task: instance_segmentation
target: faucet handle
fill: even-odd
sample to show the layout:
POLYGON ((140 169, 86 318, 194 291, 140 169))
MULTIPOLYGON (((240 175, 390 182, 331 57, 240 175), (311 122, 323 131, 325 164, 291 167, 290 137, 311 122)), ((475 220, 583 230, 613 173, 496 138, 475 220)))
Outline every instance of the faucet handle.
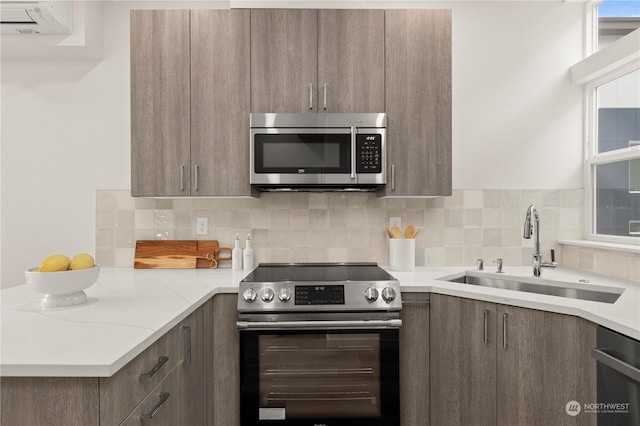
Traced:
POLYGON ((498 273, 503 273, 502 269, 503 267, 503 259, 501 258, 497 258, 493 263, 497 264, 496 265, 497 270, 495 271, 498 273))
POLYGON ((551 249, 551 260, 550 262, 546 262, 542 261, 541 263, 541 267, 548 268, 555 268, 559 265, 558 264, 555 260, 555 250, 553 249, 551 249))

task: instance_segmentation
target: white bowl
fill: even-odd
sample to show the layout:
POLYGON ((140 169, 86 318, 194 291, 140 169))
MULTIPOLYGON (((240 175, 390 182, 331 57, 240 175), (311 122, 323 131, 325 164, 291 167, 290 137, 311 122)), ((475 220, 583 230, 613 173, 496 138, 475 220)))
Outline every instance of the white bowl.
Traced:
POLYGON ((83 290, 91 286, 97 281, 99 274, 99 265, 95 265, 91 268, 75 270, 52 272, 37 272, 33 271, 38 267, 31 268, 25 271, 25 277, 26 283, 32 290, 45 295, 41 301, 41 307, 45 308, 69 306, 80 304, 87 301, 87 297, 83 290))

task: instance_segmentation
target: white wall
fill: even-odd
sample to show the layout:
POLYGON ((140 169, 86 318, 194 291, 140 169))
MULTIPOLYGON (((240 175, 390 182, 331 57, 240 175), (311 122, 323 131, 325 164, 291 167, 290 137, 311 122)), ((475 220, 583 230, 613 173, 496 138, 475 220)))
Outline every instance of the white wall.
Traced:
MULTIPOLYGON (((95 189, 128 189, 130 184, 129 51, 129 9, 141 7, 192 7, 194 2, 118 2, 103 2, 103 54, 101 59, 2 59, 1 66, 1 198, 1 288, 23 283, 23 270, 38 264, 43 257, 55 253, 93 252, 95 245, 95 189)), ((581 59, 583 48, 583 5, 578 2, 406 2, 413 7, 451 7, 453 11, 453 182, 454 188, 507 189, 561 189, 582 187, 582 90, 569 84, 568 68, 581 59)), ((375 2, 375 7, 397 7, 404 2, 375 2)), ((372 7, 372 2, 363 2, 364 7, 372 7)))

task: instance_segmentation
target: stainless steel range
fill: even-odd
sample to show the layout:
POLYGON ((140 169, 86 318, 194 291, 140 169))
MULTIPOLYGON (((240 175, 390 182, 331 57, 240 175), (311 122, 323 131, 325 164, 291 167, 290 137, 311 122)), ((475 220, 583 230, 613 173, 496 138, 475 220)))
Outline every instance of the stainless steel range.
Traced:
POLYGON ((351 425, 361 420, 370 425, 399 425, 399 386, 398 345, 402 303, 399 282, 374 263, 331 263, 327 264, 261 264, 240 283, 238 302, 238 327, 240 331, 241 351, 241 425, 351 425))

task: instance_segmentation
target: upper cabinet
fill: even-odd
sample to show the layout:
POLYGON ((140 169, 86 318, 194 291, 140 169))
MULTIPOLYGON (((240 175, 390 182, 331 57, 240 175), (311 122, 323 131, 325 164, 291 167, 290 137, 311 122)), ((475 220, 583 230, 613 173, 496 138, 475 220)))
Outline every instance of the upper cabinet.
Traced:
POLYGON ((147 11, 132 11, 130 16, 131 70, 131 183, 132 196, 169 196, 190 195, 190 185, 190 55, 189 11, 167 10, 151 10, 147 11))
POLYGON ((294 9, 278 10, 260 9, 251 11, 251 112, 384 112, 384 10, 304 10, 294 9))
POLYGON ((451 104, 451 10, 426 10, 386 10, 385 15, 385 73, 387 128, 387 185, 379 194, 389 196, 436 196, 451 195, 451 104))
POLYGON ((322 112, 375 113, 384 112, 384 10, 318 10, 318 111, 322 112))
POLYGON ((192 183, 191 195, 250 195, 249 172, 249 145, 248 138, 250 95, 250 12, 246 10, 192 10, 191 16, 191 161, 197 181, 192 183))
POLYGON ((249 10, 138 10, 131 12, 131 136, 132 196, 250 195, 248 163, 249 157, 247 137, 250 91, 249 10))
POLYGON ((382 10, 234 9, 230 10, 139 10, 131 12, 131 190, 132 196, 235 196, 252 195, 249 179, 249 113, 309 112, 346 113, 387 112, 387 185, 378 194, 385 196, 451 196, 451 10, 382 10))

